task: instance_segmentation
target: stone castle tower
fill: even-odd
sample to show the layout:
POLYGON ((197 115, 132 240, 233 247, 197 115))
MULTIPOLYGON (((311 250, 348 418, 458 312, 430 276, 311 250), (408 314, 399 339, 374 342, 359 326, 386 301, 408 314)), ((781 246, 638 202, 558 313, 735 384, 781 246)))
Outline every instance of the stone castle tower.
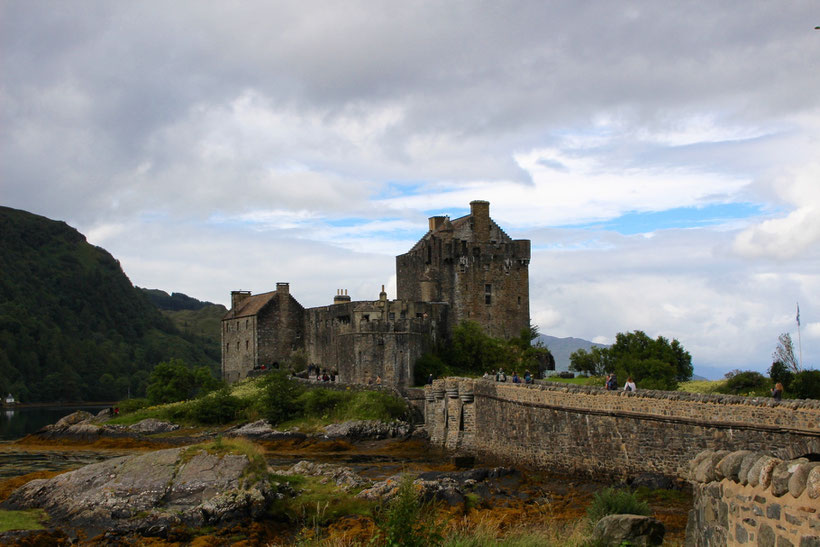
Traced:
POLYGON ((448 339, 454 326, 466 320, 478 322, 490 336, 509 338, 517 336, 530 325, 528 273, 530 240, 513 240, 489 217, 489 202, 472 201, 470 214, 451 221, 447 216, 429 218, 429 231, 409 252, 396 257, 398 300, 388 301, 383 286, 378 300, 354 301, 343 291, 338 291, 330 305, 305 309, 291 294, 289 283, 277 283, 275 291, 254 295, 246 291, 232 291, 232 307, 222 320, 222 376, 225 381, 234 382, 247 377, 254 369, 286 366, 294 352, 301 352, 307 361, 319 367, 338 371, 340 382, 365 383, 379 377, 387 385, 413 385, 415 360, 433 349, 437 342, 448 339))
POLYGON ((429 231, 409 252, 396 258, 397 283, 397 299, 404 300, 449 303, 453 325, 469 320, 479 323, 490 336, 509 338, 520 335, 521 330, 530 327, 528 267, 530 258, 530 240, 513 240, 490 218, 488 201, 472 201, 470 214, 451 221, 448 217, 438 216, 429 218, 429 231))

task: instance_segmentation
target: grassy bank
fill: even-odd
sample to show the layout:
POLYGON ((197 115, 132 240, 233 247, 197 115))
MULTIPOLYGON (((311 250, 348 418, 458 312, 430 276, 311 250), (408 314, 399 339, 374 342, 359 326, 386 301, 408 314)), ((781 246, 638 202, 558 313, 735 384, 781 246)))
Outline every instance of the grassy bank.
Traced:
POLYGON ((312 431, 329 424, 350 420, 372 420, 389 421, 406 418, 409 412, 407 404, 403 399, 389 392, 351 389, 341 390, 317 386, 309 386, 280 374, 271 373, 265 376, 246 380, 229 387, 209 393, 192 400, 151 406, 146 399, 133 399, 119 402, 120 415, 107 422, 111 424, 130 425, 147 418, 169 421, 185 426, 195 426, 226 425, 256 421, 263 418, 280 428, 298 428, 303 431, 312 431))

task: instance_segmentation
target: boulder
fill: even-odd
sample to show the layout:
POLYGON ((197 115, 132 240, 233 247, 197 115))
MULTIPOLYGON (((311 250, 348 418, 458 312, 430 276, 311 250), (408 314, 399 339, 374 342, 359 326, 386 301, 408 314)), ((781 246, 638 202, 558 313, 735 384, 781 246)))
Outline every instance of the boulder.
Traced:
POLYGON ((391 438, 408 438, 413 431, 412 425, 406 422, 398 421, 387 423, 376 420, 355 420, 336 424, 331 424, 325 427, 325 436, 330 439, 337 439, 342 438, 350 440, 377 440, 391 438))
POLYGON ((618 514, 620 515, 608 515, 597 522, 593 530, 592 539, 593 544, 605 546, 618 546, 625 544, 640 546, 647 546, 662 545, 665 532, 665 527, 661 522, 651 517, 635 515, 618 514))
POLYGON ((265 420, 260 420, 231 428, 224 432, 224 436, 231 437, 242 437, 259 440, 303 439, 308 438, 304 433, 293 431, 280 431, 276 430, 265 420))
POLYGON ((812 468, 809 472, 806 481, 806 492, 810 499, 817 499, 820 495, 820 466, 812 468))
POLYGON ((127 429, 133 432, 143 434, 150 434, 163 433, 177 430, 181 426, 165 421, 163 421, 152 418, 148 418, 128 427, 127 429))
POLYGON ((820 462, 805 462, 799 464, 794 470, 789 480, 788 486, 790 494, 795 498, 799 497, 807 487, 808 479, 811 470, 816 467, 820 467, 820 462))
POLYGON ((53 425, 58 428, 66 427, 80 423, 93 418, 93 415, 88 412, 84 411, 76 411, 62 418, 53 425))
POLYGON ((297 475, 318 476, 323 477, 322 483, 326 483, 332 480, 337 486, 346 491, 350 491, 359 488, 371 486, 372 481, 364 478, 355 473, 348 467, 316 463, 304 460, 294 465, 285 471, 279 473, 283 475, 297 475))
POLYGON ((16 490, 0 507, 11 509, 44 508, 54 524, 82 529, 92 534, 104 530, 154 535, 177 525, 197 526, 229 524, 261 514, 275 497, 281 497, 287 488, 279 488, 251 470, 251 463, 245 454, 211 454, 201 448, 192 447, 161 450, 143 454, 121 457, 94 464, 45 480, 34 480, 16 490))
POLYGON ((739 482, 739 475, 743 458, 752 453, 751 451, 745 450, 732 452, 727 455, 719 462, 717 466, 719 473, 722 477, 735 482, 739 482))
POLYGON ((808 463, 808 459, 802 458, 801 459, 781 462, 774 467, 771 474, 771 490, 773 495, 777 497, 784 496, 789 490, 789 483, 793 473, 801 463, 808 463))

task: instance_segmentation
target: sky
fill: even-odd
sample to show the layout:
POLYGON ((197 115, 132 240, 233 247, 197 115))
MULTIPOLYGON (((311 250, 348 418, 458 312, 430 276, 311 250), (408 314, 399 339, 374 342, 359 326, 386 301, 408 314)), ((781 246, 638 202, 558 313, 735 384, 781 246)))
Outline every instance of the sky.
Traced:
POLYGON ((732 369, 767 371, 780 333, 790 333, 806 368, 820 368, 820 29, 820 5, 811 1, 573 2, 530 1, 158 2, 0 0, 0 204, 68 222, 117 258, 133 283, 228 305, 231 290, 270 291, 282 280, 305 307, 327 305, 341 287, 355 299, 376 299, 383 284, 395 299, 395 259, 425 234, 429 215, 463 216, 472 200, 489 200, 491 217, 514 239, 531 239, 530 300, 532 320, 543 334, 611 343, 619 332, 639 331, 680 341, 691 354, 696 374, 716 379, 732 369))

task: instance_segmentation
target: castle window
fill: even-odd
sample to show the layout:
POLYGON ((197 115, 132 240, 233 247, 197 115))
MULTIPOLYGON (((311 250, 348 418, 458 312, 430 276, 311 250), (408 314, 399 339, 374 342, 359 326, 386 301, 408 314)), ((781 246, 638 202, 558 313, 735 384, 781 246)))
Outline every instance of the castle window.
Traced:
POLYGON ((245 324, 245 329, 247 330, 249 326, 249 321, 250 320, 246 319, 245 324))
POLYGON ((362 316, 362 320, 366 322, 369 322, 370 318, 369 314, 366 314, 362 316))
POLYGON ((250 349, 249 348, 249 340, 246 340, 246 350, 250 349))
POLYGON ((427 251, 427 262, 428 264, 431 263, 432 259, 432 249, 428 244, 427 251))
POLYGON ((486 305, 490 305, 492 300, 492 288, 491 284, 485 284, 485 303, 486 305))
POLYGON ((389 320, 391 321, 395 320, 395 313, 393 312, 389 312, 388 317, 389 320))
POLYGON ((239 351, 240 347, 240 343, 238 340, 236 343, 236 350, 239 351))
POLYGON ((228 353, 229 351, 230 345, 228 342, 226 345, 225 352, 228 353))

